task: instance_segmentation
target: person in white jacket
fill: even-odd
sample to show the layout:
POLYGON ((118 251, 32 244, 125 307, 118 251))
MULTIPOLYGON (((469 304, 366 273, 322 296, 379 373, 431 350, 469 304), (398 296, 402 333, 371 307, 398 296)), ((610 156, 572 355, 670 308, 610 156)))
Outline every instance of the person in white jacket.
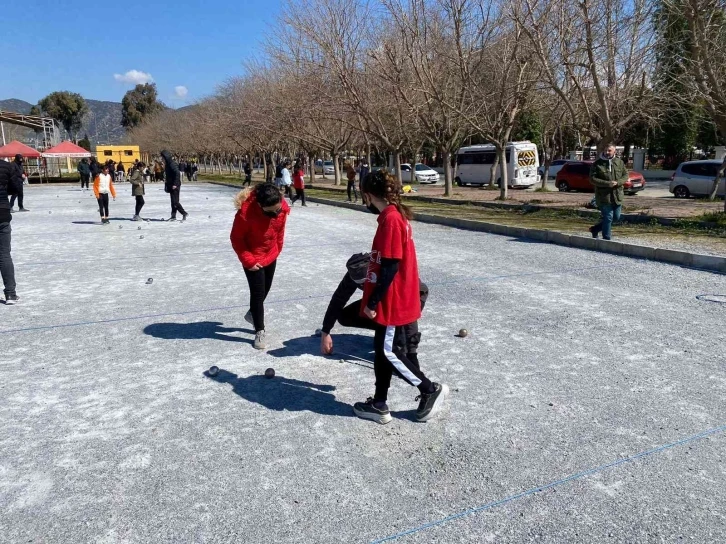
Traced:
POLYGON ((102 172, 95 178, 93 187, 94 193, 98 201, 102 224, 109 224, 109 192, 115 202, 116 196, 115 188, 108 167, 104 165, 102 172))
POLYGON ((291 188, 292 184, 292 178, 290 170, 291 166, 292 166, 290 161, 286 161, 282 170, 282 182, 281 182, 285 195, 289 197, 291 201, 293 197, 291 188))

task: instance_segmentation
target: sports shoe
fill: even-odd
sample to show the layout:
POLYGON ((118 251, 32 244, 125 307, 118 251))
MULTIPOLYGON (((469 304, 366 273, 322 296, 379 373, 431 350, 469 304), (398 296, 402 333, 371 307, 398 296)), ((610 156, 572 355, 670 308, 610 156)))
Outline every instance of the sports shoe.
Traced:
POLYGON ((255 333, 255 338, 253 346, 255 349, 262 350, 266 349, 265 338, 266 335, 265 330, 260 330, 255 333))
POLYGON ((244 317, 244 320, 250 324, 254 325, 254 322, 251 310, 248 310, 244 317))
POLYGON ((428 420, 441 410, 445 400, 449 393, 449 389, 447 385, 443 384, 433 383, 434 391, 428 394, 422 394, 416 397, 416 400, 420 400, 419 406, 416 412, 416 416, 417 420, 422 422, 428 420))
POLYGON ((594 239, 598 237, 599 230, 595 227, 597 226, 592 226, 588 229, 594 239))
POLYGON ((24 208, 20 208, 19 211, 22 212, 28 212, 31 210, 24 208))
POLYGON ((369 397, 365 402, 359 402, 354 404, 353 409, 355 415, 363 419, 368 419, 376 422, 380 424, 387 424, 393 419, 386 404, 380 409, 375 407, 373 398, 369 397))
POLYGON ((8 305, 14 305, 18 303, 20 298, 16 295, 6 295, 5 298, 5 304, 8 305))
POLYGON ((177 218, 175 217, 171 217, 166 221, 171 222, 177 221, 177 218))
POLYGON ((130 220, 135 221, 140 221, 141 219, 139 215, 134 215, 132 219, 130 220))
POLYGON ((187 213, 183 213, 182 216, 182 221, 186 221, 187 218, 189 214, 187 213))

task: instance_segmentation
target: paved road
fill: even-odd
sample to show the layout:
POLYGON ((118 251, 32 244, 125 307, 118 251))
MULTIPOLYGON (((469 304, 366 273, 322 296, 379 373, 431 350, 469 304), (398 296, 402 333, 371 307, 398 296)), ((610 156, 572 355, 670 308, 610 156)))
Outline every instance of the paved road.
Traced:
MULTIPOLYGON (((726 540, 726 435, 726 374, 722 342, 726 305, 697 299, 700 294, 726 294, 726 277, 661 264, 431 225, 414 224, 421 276, 432 290, 422 322, 421 362, 425 372, 453 388, 444 416, 425 425, 412 422, 416 391, 398 380, 390 392, 395 421, 384 427, 352 417, 351 404, 373 393, 369 334, 362 331, 335 329, 336 356, 319 357, 313 333, 341 276, 348 256, 369 247, 376 223, 372 215, 322 206, 294 207, 267 310, 270 349, 262 354, 251 349, 252 334, 244 320, 248 292, 240 266, 229 246, 233 189, 184 185, 181 199, 191 216, 185 224, 128 222, 134 204, 125 186, 111 206, 111 226, 99 226, 93 199, 74 188, 39 187, 32 212, 14 218, 13 246, 22 305, 4 308, 0 362, 0 542, 327 542, 372 542, 390 536, 402 542, 657 542, 726 540), (213 364, 223 369, 216 381, 202 374, 213 364), (277 369, 275 380, 261 377, 267 366, 277 369), (462 327, 471 331, 466 340, 453 336, 462 327)), ((166 217, 168 196, 152 184, 147 192, 147 217, 166 217)))

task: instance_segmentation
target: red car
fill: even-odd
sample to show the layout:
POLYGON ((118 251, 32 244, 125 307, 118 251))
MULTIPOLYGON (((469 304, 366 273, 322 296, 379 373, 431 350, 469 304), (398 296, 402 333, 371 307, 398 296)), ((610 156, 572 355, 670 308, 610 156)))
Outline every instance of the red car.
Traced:
MULTIPOLYGON (((593 193, 595 189, 590 182, 590 172, 592 161, 567 162, 558 173, 556 177, 555 185, 560 192, 575 191, 588 192, 593 193)), ((639 172, 629 171, 629 179, 624 185, 624 193, 630 195, 634 195, 645 188, 646 183, 642 175, 639 172)))

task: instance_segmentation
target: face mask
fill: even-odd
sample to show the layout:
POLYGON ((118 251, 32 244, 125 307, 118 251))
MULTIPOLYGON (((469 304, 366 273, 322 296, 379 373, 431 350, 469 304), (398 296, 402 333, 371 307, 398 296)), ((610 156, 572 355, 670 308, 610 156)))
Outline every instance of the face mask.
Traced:
POLYGON ((373 204, 369 204, 365 207, 372 213, 379 216, 380 212, 373 204))

